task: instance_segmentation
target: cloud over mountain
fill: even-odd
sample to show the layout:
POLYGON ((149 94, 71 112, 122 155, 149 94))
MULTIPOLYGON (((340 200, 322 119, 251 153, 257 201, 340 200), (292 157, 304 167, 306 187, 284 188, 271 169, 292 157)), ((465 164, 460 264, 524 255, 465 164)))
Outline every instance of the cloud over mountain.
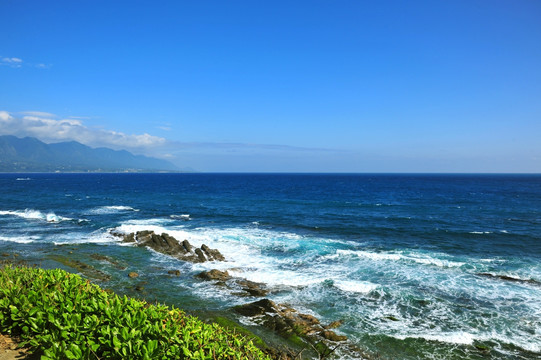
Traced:
POLYGON ((56 115, 48 113, 35 111, 29 111, 16 114, 10 113, 6 111, 0 111, 0 134, 6 134, 20 136, 22 137, 27 136, 36 137, 46 142, 69 140, 77 141, 86 145, 95 146, 106 146, 114 148, 124 148, 141 151, 166 144, 166 139, 148 134, 126 134, 122 132, 88 127, 83 122, 80 118, 73 118, 59 119, 56 115))

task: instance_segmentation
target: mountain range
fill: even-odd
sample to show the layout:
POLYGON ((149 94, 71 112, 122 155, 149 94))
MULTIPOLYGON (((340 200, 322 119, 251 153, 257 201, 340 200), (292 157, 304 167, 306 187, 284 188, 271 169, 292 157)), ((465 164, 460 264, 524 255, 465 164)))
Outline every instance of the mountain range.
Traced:
POLYGON ((9 135, 0 136, 0 172, 129 172, 180 171, 177 167, 169 161, 133 154, 124 150, 114 150, 107 148, 92 148, 75 141, 47 144, 33 137, 20 138, 9 135))

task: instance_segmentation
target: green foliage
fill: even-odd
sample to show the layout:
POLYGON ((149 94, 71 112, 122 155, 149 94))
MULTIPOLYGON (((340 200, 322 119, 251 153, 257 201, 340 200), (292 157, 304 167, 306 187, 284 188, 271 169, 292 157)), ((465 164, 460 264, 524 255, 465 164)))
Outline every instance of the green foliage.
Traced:
POLYGON ((245 328, 239 325, 235 322, 225 317, 217 316, 211 320, 216 323, 222 327, 226 329, 234 332, 247 338, 251 339, 254 344, 261 349, 265 349, 267 346, 263 340, 252 332, 245 328))
POLYGON ((60 270, 49 270, 8 266, 0 270, 0 332, 19 336, 33 348, 42 351, 42 360, 57 359, 268 359, 249 339, 217 324, 205 324, 198 319, 184 314, 181 310, 160 305, 152 305, 145 302, 108 293, 77 275, 60 270))

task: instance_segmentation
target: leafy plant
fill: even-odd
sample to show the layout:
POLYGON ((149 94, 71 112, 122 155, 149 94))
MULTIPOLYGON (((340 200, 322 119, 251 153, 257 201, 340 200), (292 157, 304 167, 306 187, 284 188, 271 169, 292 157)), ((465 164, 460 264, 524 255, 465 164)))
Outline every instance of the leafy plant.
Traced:
POLYGON ((0 332, 20 336, 27 345, 42 352, 42 360, 59 359, 269 359, 245 336, 216 324, 207 324, 192 316, 188 316, 181 310, 161 305, 154 305, 141 301, 108 293, 87 280, 59 269, 49 270, 34 268, 7 266, 0 270, 0 332))

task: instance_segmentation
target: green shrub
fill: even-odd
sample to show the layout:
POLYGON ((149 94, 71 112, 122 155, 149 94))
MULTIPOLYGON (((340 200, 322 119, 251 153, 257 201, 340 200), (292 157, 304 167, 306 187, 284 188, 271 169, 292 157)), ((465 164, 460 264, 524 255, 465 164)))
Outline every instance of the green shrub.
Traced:
POLYGON ((32 268, 8 266, 0 270, 0 332, 21 336, 25 344, 43 352, 42 360, 53 359, 268 359, 248 338, 215 324, 205 324, 198 319, 184 314, 181 310, 160 305, 152 305, 145 302, 108 293, 81 277, 61 270, 47 270, 32 268))

